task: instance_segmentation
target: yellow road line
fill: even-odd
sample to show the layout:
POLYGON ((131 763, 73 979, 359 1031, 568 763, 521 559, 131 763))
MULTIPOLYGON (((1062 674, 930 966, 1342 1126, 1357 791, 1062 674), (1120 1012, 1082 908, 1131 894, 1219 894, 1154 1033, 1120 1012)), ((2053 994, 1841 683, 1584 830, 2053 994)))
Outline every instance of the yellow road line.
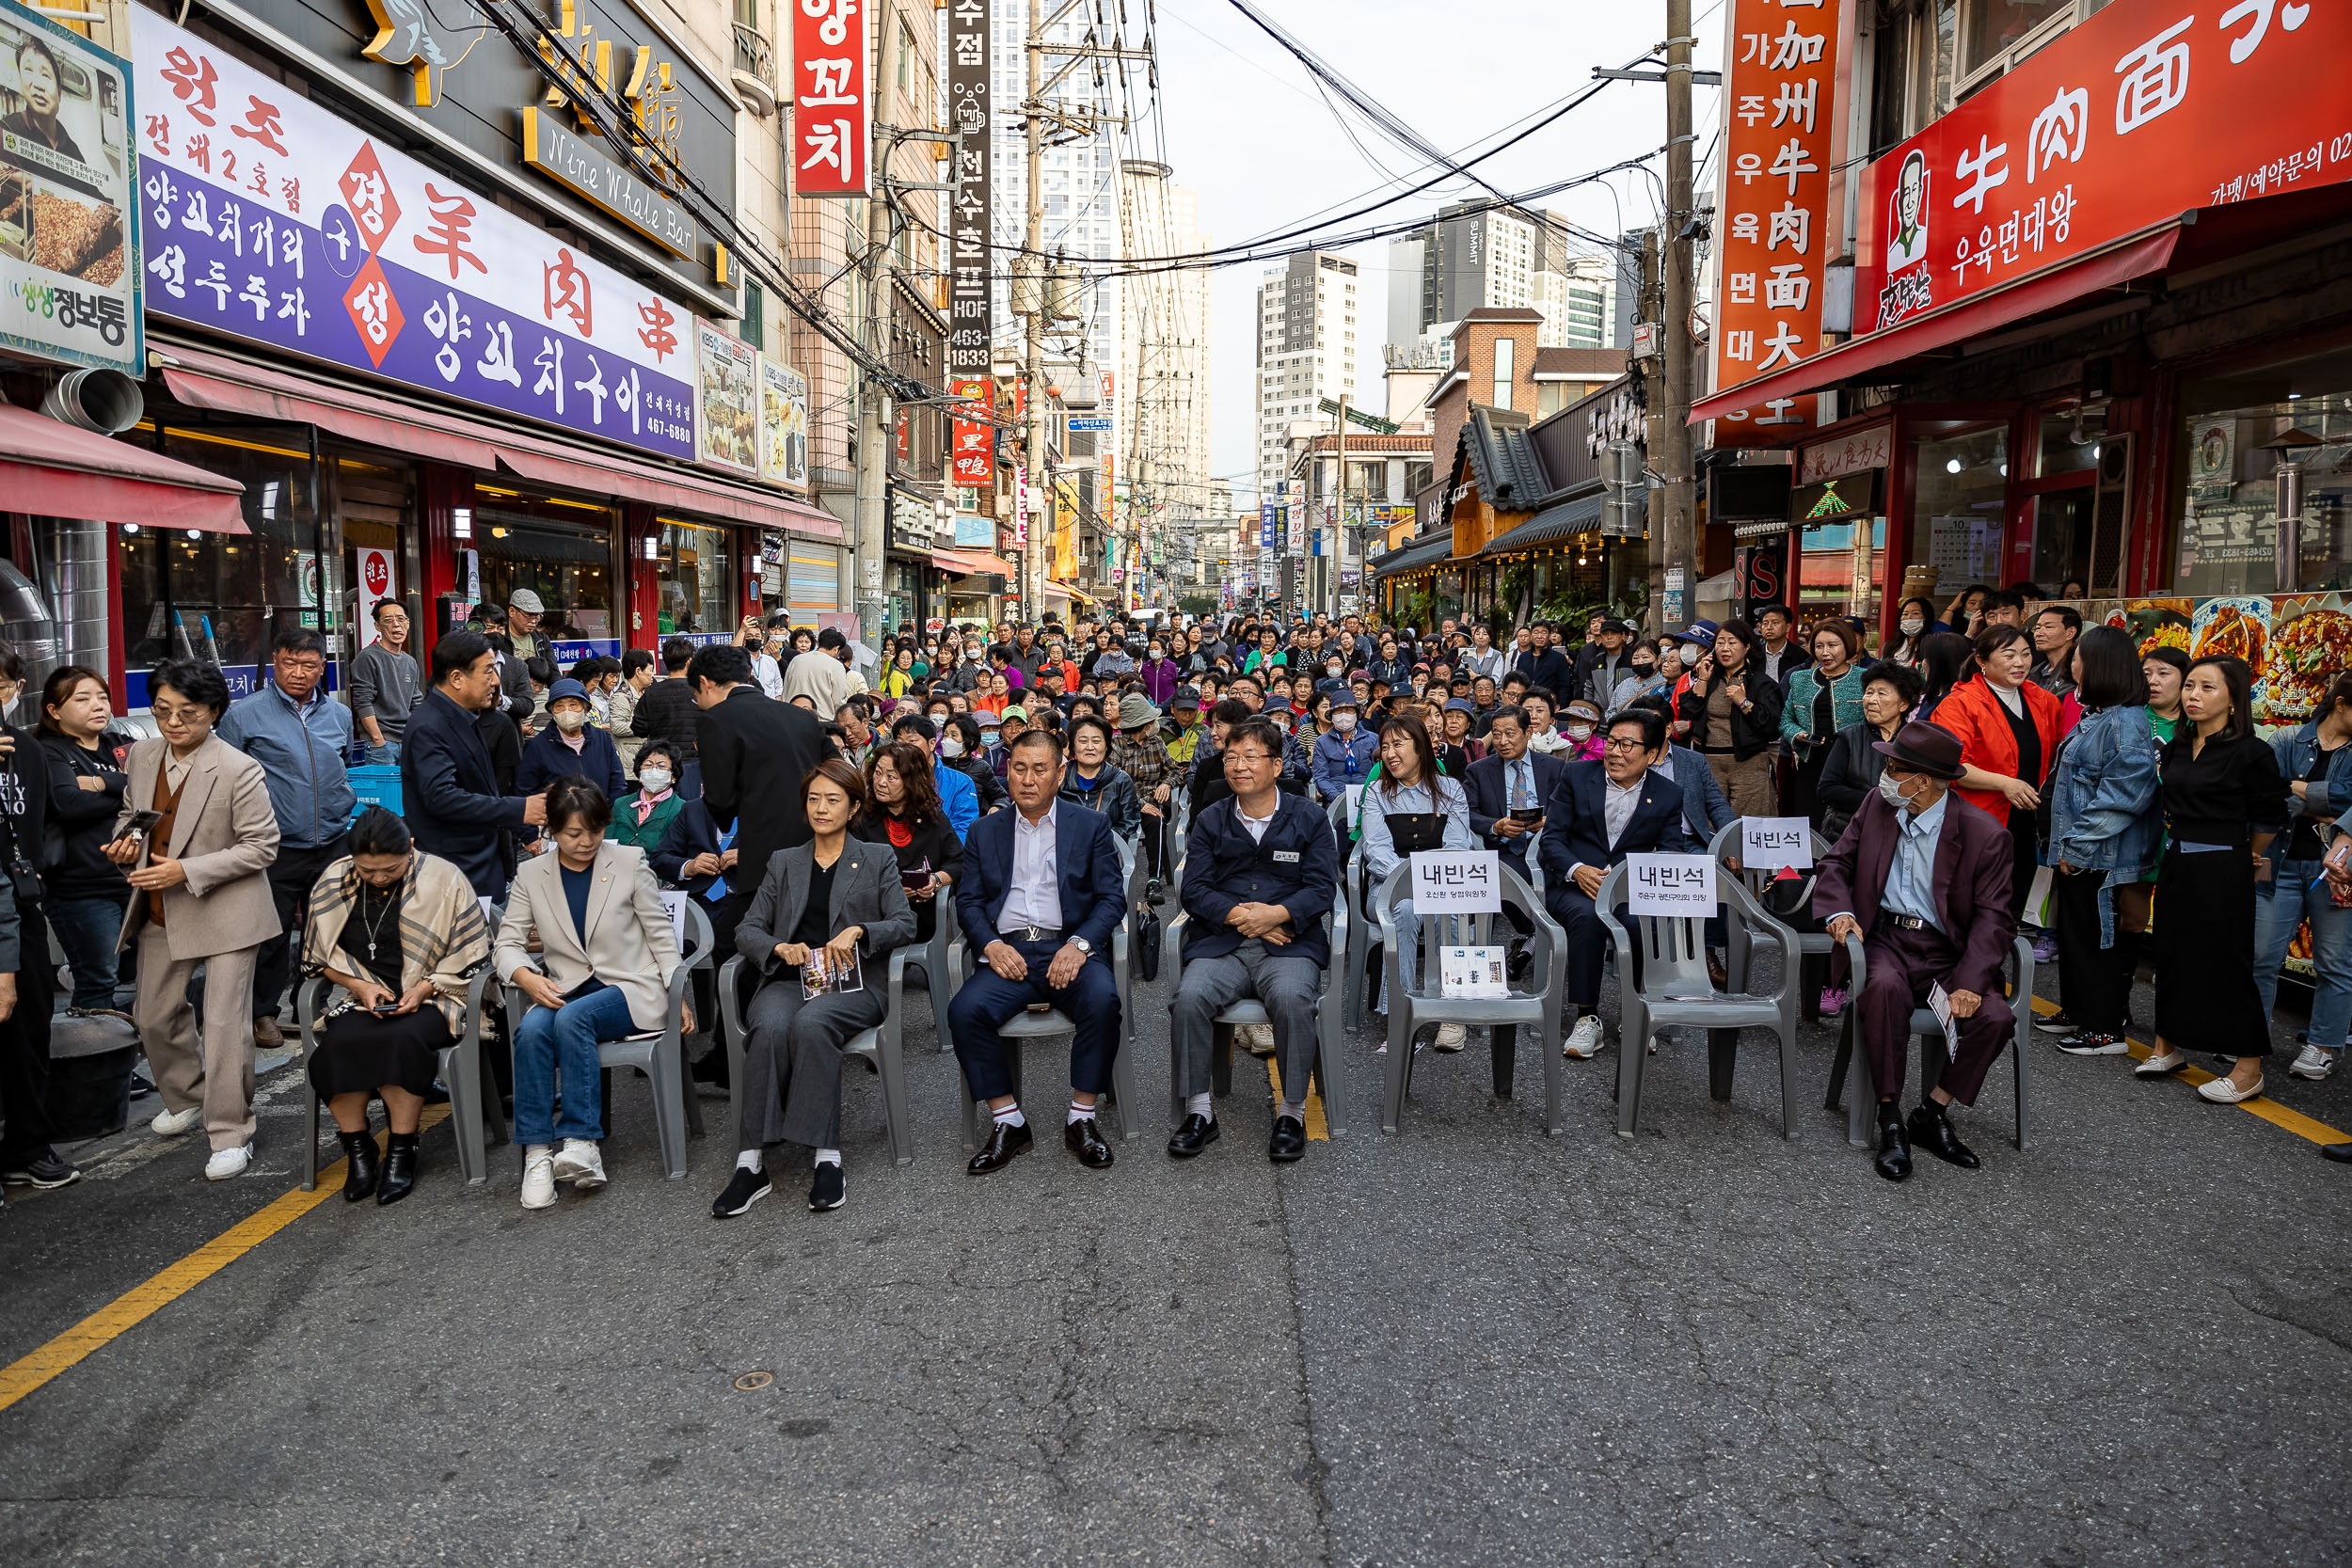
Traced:
MULTIPOLYGON (((1328 1141, 1329 1135, 1324 1108, 1315 1081, 1311 1076, 1310 1090, 1304 1104, 1304 1124, 1310 1141, 1328 1141)), ((1269 1055, 1263 1059, 1268 1072, 1270 1089, 1278 1104, 1283 1095, 1276 1057, 1269 1055)))
MULTIPOLYGON (((2280 1104, 2266 1094, 2237 1103, 2235 1107, 2316 1144, 2324 1145, 2352 1142, 2352 1135, 2280 1104)), ((2210 1081, 2216 1075, 2190 1065, 2180 1069, 2171 1076, 2192 1086, 2210 1081)), ((2132 1058, 2143 1061, 2153 1054, 2152 1046, 2126 1036, 2132 1058)), ((2046 1017, 2060 1010, 2058 1005, 2037 995, 2031 1000, 2034 1012, 2046 1017)))
MULTIPOLYGON (((315 1191, 291 1190, 245 1220, 139 1284, 0 1371, 0 1411, 11 1406, 219 1272, 339 1192, 346 1162, 340 1160, 321 1171, 315 1191)), ((431 1128, 449 1114, 447 1105, 427 1107, 420 1131, 431 1128)))

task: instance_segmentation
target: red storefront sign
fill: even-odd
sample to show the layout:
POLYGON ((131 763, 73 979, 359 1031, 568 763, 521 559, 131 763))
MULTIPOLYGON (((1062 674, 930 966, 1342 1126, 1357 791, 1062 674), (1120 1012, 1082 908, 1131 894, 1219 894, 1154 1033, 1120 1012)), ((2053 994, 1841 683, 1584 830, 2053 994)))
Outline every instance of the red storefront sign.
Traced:
MULTIPOLYGON (((1725 91, 1723 222, 1713 330, 1714 386, 1725 389, 1819 353, 1834 127, 1837 124, 1837 8, 1813 0, 1735 0, 1725 91)), ((1770 429, 1777 440, 1814 425, 1819 400, 1804 394, 1724 413, 1718 444, 1740 445, 1739 431, 1770 429)))
POLYGON ((952 483, 963 487, 985 487, 993 484, 994 433, 989 415, 991 383, 978 379, 959 379, 950 384, 953 395, 961 402, 952 423, 952 483))
POLYGON ((869 76, 865 9, 856 0, 794 0, 792 30, 792 188, 801 197, 863 197, 868 194, 868 149, 871 143, 869 76))
POLYGON ((2209 7, 2170 0, 2116 0, 1868 166, 1862 194, 1855 325, 1880 331, 2085 255, 2195 210, 2352 179, 2352 98, 2324 86, 2352 54, 2352 8, 2280 0, 2220 0, 2209 7))

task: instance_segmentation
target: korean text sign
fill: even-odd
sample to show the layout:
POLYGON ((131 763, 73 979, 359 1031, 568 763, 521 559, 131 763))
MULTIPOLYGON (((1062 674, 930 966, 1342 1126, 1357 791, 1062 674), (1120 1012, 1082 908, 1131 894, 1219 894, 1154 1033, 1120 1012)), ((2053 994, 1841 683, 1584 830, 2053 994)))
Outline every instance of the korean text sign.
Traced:
POLYGON ((692 317, 678 306, 388 146, 145 8, 132 8, 148 308, 158 313, 367 373, 669 456, 693 455, 692 317))
POLYGON ((0 57, 13 65, 13 110, 0 120, 0 344, 40 358, 145 374, 135 147, 127 132, 132 103, 128 63, 25 8, 8 0, 0 5, 0 57))
POLYGON ((1628 910, 1634 917, 1708 917, 1716 911, 1718 899, 1714 881, 1715 863, 1710 855, 1633 854, 1627 856, 1628 910))
POLYGON ((1809 868, 1813 864, 1811 823, 1804 817, 1781 818, 1750 816, 1742 818, 1741 864, 1750 869, 1809 868))
POLYGON ((1499 912, 1502 910, 1500 853, 1492 850, 1449 851, 1419 851, 1412 854, 1414 906, 1419 914, 1499 912))
POLYGON ((871 124, 866 17, 860 0, 792 0, 791 155, 793 189, 800 197, 864 197, 868 193, 871 124))
POLYGON ((2086 254, 2194 210, 2352 179, 2352 120, 2343 93, 2316 87, 2352 55, 2352 7, 2259 0, 2192 7, 2163 0, 2116 0, 1869 166, 1862 195, 1856 326, 1884 329, 2086 254))
MULTIPOLYGON (((993 301, 990 235, 993 202, 993 132, 990 0, 952 0, 947 7, 947 115, 949 128, 962 138, 954 147, 953 189, 949 198, 949 315, 948 372, 955 377, 986 378, 992 373, 993 301)), ((958 434, 958 484, 981 485, 991 482, 975 465, 967 467, 958 434)))
POLYGON ((993 483, 995 432, 990 415, 992 385, 988 379, 959 379, 951 383, 951 390, 959 401, 951 426, 953 483, 964 487, 984 488, 993 483))
MULTIPOLYGON (((1724 389, 1819 353, 1834 130, 1837 123, 1837 7, 1820 0, 1734 0, 1724 87, 1724 192, 1713 335, 1715 386, 1724 389)), ((1796 435, 1816 423, 1817 398, 1804 394, 1722 416, 1729 429, 1796 435)))

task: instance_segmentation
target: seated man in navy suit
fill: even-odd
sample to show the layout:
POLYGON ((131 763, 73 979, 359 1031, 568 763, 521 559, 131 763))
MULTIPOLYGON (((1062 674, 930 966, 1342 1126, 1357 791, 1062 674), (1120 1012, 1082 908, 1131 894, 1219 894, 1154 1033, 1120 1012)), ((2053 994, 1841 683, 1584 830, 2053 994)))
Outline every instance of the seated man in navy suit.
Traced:
POLYGON ((1283 1090, 1267 1152, 1275 1163, 1295 1161, 1305 1153, 1304 1103, 1316 1052, 1315 1007, 1331 948, 1325 924, 1338 894, 1339 854, 1327 812, 1279 786, 1286 747, 1277 725, 1253 716, 1230 729, 1220 756, 1232 794, 1207 808, 1189 831, 1180 898, 1187 916, 1184 968, 1172 1005, 1179 1093, 1185 1097, 1187 1115, 1168 1146, 1171 1158, 1191 1159, 1220 1135, 1212 1102, 1214 1019, 1244 997, 1256 998, 1269 1014, 1283 1090))
POLYGON ((1094 1117, 1100 1094, 1110 1086, 1121 1009, 1109 959, 1112 935, 1124 914, 1124 875, 1106 816, 1057 800, 1064 768, 1061 740, 1047 729, 1025 730, 1009 750, 1006 783, 1016 810, 980 817, 965 843, 963 878, 957 885, 958 911, 967 941, 985 965, 960 990, 947 1010, 951 1036, 973 1098, 987 1101, 995 1118, 991 1136, 966 1168, 974 1175, 991 1174, 1028 1148, 1034 1139, 1015 1097, 998 1029, 1035 1003, 1049 1003, 1076 1025, 1072 1053, 1073 1097, 1065 1125, 1065 1144, 1089 1168, 1106 1168, 1114 1159, 1094 1117))
POLYGON ((1544 823, 1542 812, 1566 766, 1557 757, 1530 750, 1531 723, 1523 708, 1509 705, 1496 709, 1489 720, 1489 754, 1469 767, 1465 782, 1471 831, 1485 847, 1498 850, 1503 863, 1524 879, 1529 876, 1528 848, 1544 823))
POLYGON ((1697 853, 1704 849, 1685 829, 1683 789, 1671 776, 1653 770, 1666 756, 1667 728, 1664 717, 1653 711, 1631 708, 1610 721, 1603 759, 1567 763, 1548 805, 1539 851, 1547 878, 1546 907, 1563 927, 1566 943, 1568 1005, 1581 1013, 1563 1052, 1580 1060, 1596 1055, 1603 1043, 1597 1009, 1606 938, 1594 902, 1607 870, 1633 852, 1697 853))

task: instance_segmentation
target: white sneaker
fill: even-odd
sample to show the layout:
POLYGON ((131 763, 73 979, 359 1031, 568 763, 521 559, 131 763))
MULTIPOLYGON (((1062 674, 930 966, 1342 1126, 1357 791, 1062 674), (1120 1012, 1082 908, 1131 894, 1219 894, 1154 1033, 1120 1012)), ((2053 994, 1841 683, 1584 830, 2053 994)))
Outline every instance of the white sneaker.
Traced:
POLYGON ((253 1145, 249 1141, 243 1145, 214 1150, 208 1159, 204 1174, 207 1180, 219 1180, 230 1179, 245 1173, 252 1162, 253 1145))
POLYGON ((1441 1053, 1451 1053, 1462 1051, 1466 1042, 1466 1026, 1458 1022, 1443 1022, 1438 1025, 1434 1042, 1434 1049, 1441 1053))
POLYGON ((150 1122, 151 1132, 164 1136, 176 1136, 185 1133, 199 1125, 202 1118, 202 1107, 198 1105, 177 1113, 167 1110, 159 1112, 150 1122))
POLYGON ((528 1210, 538 1210, 552 1206, 556 1200, 552 1155, 547 1145, 530 1146, 526 1153, 526 1164, 521 1193, 521 1205, 528 1210))
POLYGON ((1590 1059, 1598 1053, 1604 1044, 1602 1022, 1597 1014, 1587 1014, 1579 1021, 1564 1046, 1564 1056, 1575 1059, 1590 1059))
POLYGON ((2331 1075, 2337 1064, 2338 1053, 2307 1043, 2288 1070, 2290 1075, 2313 1081, 2322 1081, 2331 1075))
POLYGON ((598 1147, 593 1140, 567 1138, 552 1159, 552 1178, 557 1180, 571 1180, 578 1191, 593 1190, 606 1184, 607 1180, 598 1147))

